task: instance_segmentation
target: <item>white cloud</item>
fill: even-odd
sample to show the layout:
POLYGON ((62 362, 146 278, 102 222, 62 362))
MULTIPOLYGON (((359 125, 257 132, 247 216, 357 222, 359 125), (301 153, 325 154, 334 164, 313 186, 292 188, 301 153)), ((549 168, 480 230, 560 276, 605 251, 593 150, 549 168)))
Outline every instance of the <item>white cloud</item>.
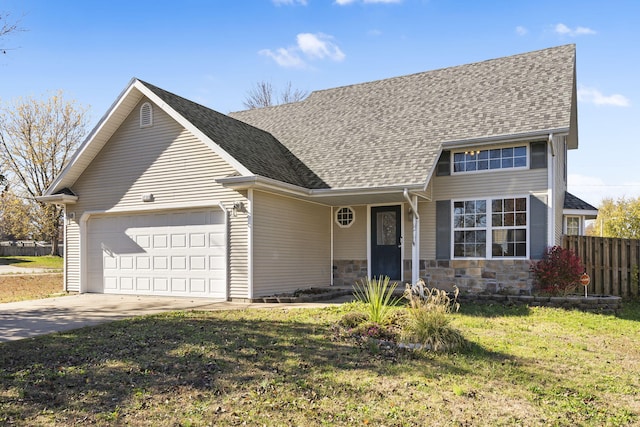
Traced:
POLYGON ((355 3, 358 1, 360 1, 365 4, 393 4, 400 3, 404 0, 335 0, 335 4, 341 5, 341 6, 355 3))
POLYGON ((629 107, 631 104, 630 100, 621 94, 603 95, 598 89, 586 87, 579 87, 577 92, 579 101, 599 105, 625 107, 629 107))
POLYGON ((259 51, 259 54, 272 58, 279 65, 283 67, 290 68, 302 68, 307 64, 301 59, 296 50, 296 48, 278 48, 275 52, 269 49, 264 49, 259 51))
POLYGON ((276 6, 287 5, 292 5, 299 4, 305 6, 308 4, 308 0, 272 0, 272 1, 276 6))
POLYGON ((587 27, 578 26, 574 29, 569 28, 569 27, 562 23, 557 23, 554 28, 554 32, 560 35, 567 35, 573 37, 583 35, 592 35, 597 32, 587 27))
POLYGON ((517 26, 515 30, 517 35, 523 36, 527 34, 528 33, 528 29, 525 27, 521 26, 517 26))
POLYGON ((332 36, 321 33, 312 34, 310 33, 301 33, 296 36, 296 45, 288 48, 279 48, 274 51, 270 49, 259 50, 259 54, 272 58, 279 65, 283 67, 303 68, 307 66, 305 59, 310 60, 320 60, 327 59, 338 62, 343 60, 346 56, 333 40, 332 36))
POLYGON ((345 58, 345 54, 340 49, 333 41, 333 37, 322 33, 313 34, 309 33, 302 33, 297 35, 297 42, 300 49, 305 55, 312 59, 321 59, 328 58, 334 61, 341 61, 345 58))

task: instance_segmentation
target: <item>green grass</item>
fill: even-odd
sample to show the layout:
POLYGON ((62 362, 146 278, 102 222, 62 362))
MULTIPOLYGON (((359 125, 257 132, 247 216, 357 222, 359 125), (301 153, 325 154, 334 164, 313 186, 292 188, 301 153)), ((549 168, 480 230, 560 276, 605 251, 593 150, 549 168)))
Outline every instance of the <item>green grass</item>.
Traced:
POLYGON ((63 269, 63 258, 56 256, 2 256, 0 259, 0 265, 9 265, 18 267, 33 268, 47 268, 60 270, 63 269))
POLYGON ((279 309, 207 312, 179 312, 134 319, 25 340, 0 344, 0 424, 62 426, 78 424, 188 426, 213 425, 325 425, 448 426, 452 425, 523 426, 615 426, 640 425, 640 303, 628 303, 623 313, 616 317, 546 308, 463 306, 451 322, 471 344, 465 352, 416 354, 379 348, 359 341, 338 339, 334 325, 354 304, 322 309, 279 309))

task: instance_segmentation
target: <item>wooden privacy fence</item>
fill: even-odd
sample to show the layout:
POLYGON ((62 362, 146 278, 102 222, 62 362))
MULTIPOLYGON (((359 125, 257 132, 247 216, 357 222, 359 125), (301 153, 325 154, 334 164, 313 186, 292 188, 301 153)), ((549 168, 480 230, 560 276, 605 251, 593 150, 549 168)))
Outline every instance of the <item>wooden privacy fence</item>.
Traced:
POLYGON ((571 250, 579 256, 585 265, 586 271, 591 276, 591 283, 588 288, 589 294, 602 294, 638 298, 640 285, 639 269, 640 265, 640 240, 613 238, 606 238, 587 236, 564 236, 563 247, 571 250))

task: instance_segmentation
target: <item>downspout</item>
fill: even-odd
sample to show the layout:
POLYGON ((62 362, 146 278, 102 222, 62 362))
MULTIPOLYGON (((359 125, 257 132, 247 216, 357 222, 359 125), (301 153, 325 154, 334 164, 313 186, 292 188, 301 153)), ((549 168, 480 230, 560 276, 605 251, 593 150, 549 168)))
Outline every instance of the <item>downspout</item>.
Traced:
POLYGON ((330 286, 334 286, 334 273, 333 269, 334 263, 334 226, 333 219, 334 211, 332 206, 330 209, 330 271, 330 286))
POLYGON ((420 233, 420 219, 418 211, 418 200, 415 194, 412 199, 409 195, 408 189, 404 188, 403 195, 411 208, 412 216, 412 283, 416 283, 419 278, 419 265, 420 253, 419 249, 420 245, 419 237, 420 233))
POLYGON ((555 216, 554 212, 555 208, 555 173, 556 175, 555 166, 555 151, 553 133, 550 133, 548 139, 549 150, 550 154, 547 167, 548 175, 548 215, 547 246, 555 246, 555 216))
MULTIPOLYGON (((254 210, 254 194, 253 189, 247 189, 247 202, 248 206, 247 211, 247 226, 248 230, 247 257, 248 266, 247 264, 248 275, 247 279, 248 293, 248 297, 253 300, 254 296, 254 222, 253 224, 254 216, 253 214, 254 210)), ((231 283, 229 283, 229 295, 230 293, 230 287, 231 283)), ((228 248, 230 250, 230 240, 228 248)))

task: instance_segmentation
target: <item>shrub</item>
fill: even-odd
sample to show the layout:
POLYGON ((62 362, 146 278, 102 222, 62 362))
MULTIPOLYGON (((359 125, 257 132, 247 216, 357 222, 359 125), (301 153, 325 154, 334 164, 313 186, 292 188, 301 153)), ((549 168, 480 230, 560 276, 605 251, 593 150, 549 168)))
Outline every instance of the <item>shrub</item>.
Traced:
POLYGON ((388 323, 390 314, 393 306, 399 304, 401 297, 393 297, 393 293, 397 287, 397 283, 389 284, 390 280, 388 276, 383 277, 375 278, 371 279, 367 278, 357 282, 354 288, 354 296, 357 301, 363 302, 366 306, 366 311, 369 321, 378 324, 384 324, 388 323))
POLYGON ((565 296, 575 290, 580 280, 580 276, 584 271, 584 266, 580 258, 573 252, 560 246, 547 247, 542 259, 538 261, 531 266, 531 270, 535 276, 537 287, 543 292, 553 295, 560 295, 565 296))
POLYGON ((408 314, 408 321, 403 329, 403 339, 413 343, 418 343, 434 351, 452 351, 465 346, 465 340, 461 333, 450 325, 450 314, 460 308, 457 299, 459 291, 455 288, 453 300, 446 291, 427 287, 422 279, 413 285, 407 285, 404 295, 409 301, 408 314))

